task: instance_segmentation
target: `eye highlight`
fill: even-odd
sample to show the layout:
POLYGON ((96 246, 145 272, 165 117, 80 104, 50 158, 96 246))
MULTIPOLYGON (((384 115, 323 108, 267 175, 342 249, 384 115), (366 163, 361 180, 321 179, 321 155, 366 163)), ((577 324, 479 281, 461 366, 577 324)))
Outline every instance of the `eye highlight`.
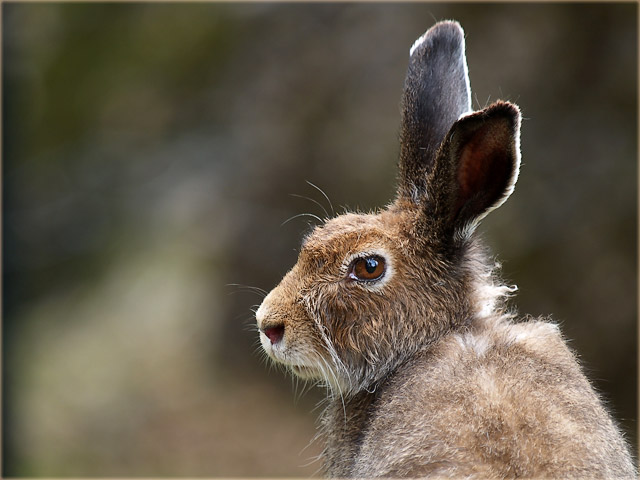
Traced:
POLYGON ((382 277, 386 270, 386 263, 383 257, 375 255, 375 256, 360 257, 353 261, 349 269, 348 278, 359 281, 364 282, 376 280, 382 277))

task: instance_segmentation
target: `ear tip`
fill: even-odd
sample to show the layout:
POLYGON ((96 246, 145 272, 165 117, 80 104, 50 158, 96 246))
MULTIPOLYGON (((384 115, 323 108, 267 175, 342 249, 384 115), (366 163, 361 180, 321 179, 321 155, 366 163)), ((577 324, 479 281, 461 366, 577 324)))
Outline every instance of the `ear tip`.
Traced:
POLYGON ((448 38, 453 40, 460 45, 464 45, 464 30, 458 22, 454 20, 445 20, 437 23, 430 28, 421 36, 416 40, 410 49, 410 58, 418 50, 422 50, 422 45, 426 46, 434 42, 435 39, 448 38))
POLYGON ((522 116, 520 108, 517 104, 507 101, 498 100, 486 109, 487 115, 494 116, 502 116, 507 117, 511 119, 515 127, 519 127, 521 120, 522 116))
POLYGON ((453 35, 464 37, 464 31, 462 27, 458 21, 454 20, 444 20, 438 22, 431 27, 428 31, 434 32, 440 32, 445 31, 453 35))
POLYGON ((458 120, 463 121, 467 119, 474 121, 480 120, 481 122, 491 118, 505 118, 510 125, 512 130, 519 131, 521 123, 522 116, 520 108, 517 104, 508 101, 498 100, 482 110, 466 112, 461 115, 458 120))

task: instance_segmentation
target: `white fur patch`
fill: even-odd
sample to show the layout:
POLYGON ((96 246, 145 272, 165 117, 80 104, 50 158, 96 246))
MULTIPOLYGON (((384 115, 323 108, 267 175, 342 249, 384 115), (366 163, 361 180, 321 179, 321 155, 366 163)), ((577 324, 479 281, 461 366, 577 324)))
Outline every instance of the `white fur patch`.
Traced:
POLYGON ((559 329, 556 324, 545 322, 536 322, 534 323, 526 323, 514 325, 510 328, 508 337, 510 341, 517 343, 540 342, 544 343, 549 336, 555 336, 559 333, 559 329))
POLYGON ((491 402, 492 398, 499 402, 501 399, 500 390, 496 382, 495 374, 494 373, 483 370, 476 376, 476 383, 481 387, 485 394, 485 399, 491 402))
POLYGON ((526 340, 531 336, 531 332, 529 331, 524 330, 515 334, 513 338, 514 342, 521 342, 526 340))
POLYGON ((548 352, 552 345, 556 345, 557 343, 562 341, 558 325, 544 321, 531 321, 515 324, 505 325, 500 334, 500 341, 507 346, 518 345, 525 348, 543 352, 548 352))
POLYGON ((481 336, 470 333, 466 333, 462 334, 456 334, 455 338, 458 344, 462 349, 466 351, 470 351, 474 353, 479 357, 484 356, 487 351, 492 344, 489 338, 485 336, 481 336))
POLYGON ((517 291, 517 286, 513 285, 511 286, 487 284, 481 284, 475 288, 475 300, 478 310, 477 316, 483 318, 491 316, 494 312, 495 306, 498 300, 517 291))

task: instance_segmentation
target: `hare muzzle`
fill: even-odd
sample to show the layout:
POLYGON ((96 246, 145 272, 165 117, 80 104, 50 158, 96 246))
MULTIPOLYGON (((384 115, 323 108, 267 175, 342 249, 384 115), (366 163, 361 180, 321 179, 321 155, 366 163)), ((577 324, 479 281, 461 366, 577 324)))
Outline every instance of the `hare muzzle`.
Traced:
POLYGON ((319 353, 318 347, 313 343, 314 333, 314 328, 305 310, 302 306, 297 291, 293 286, 300 280, 295 272, 289 272, 278 287, 273 289, 265 298, 256 313, 257 326, 260 333, 260 341, 264 350, 271 359, 288 368, 295 374, 307 378, 318 377, 314 374, 319 353))

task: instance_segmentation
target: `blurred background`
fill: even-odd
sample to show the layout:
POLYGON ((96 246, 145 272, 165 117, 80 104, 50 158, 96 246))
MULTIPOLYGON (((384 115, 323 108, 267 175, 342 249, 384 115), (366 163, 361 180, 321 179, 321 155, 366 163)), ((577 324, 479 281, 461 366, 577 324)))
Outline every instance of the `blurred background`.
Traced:
POLYGON ((269 368, 260 353, 251 310, 262 298, 241 284, 270 290, 294 263, 301 235, 311 228, 305 216, 282 225, 291 216, 306 212, 323 215, 319 206, 294 194, 326 202, 307 180, 323 188, 335 207, 368 210, 385 204, 394 194, 400 98, 411 44, 438 19, 458 19, 466 30, 468 62, 475 109, 499 98, 516 101, 523 110, 521 175, 514 196, 482 224, 482 235, 503 264, 503 277, 521 289, 513 302, 523 314, 553 315, 634 446, 637 438, 637 4, 620 4, 289 4, 102 4, 2 3, 3 103, 3 474, 7 476, 312 476, 319 467, 317 442, 312 444, 321 391, 304 392, 280 372, 269 368))

